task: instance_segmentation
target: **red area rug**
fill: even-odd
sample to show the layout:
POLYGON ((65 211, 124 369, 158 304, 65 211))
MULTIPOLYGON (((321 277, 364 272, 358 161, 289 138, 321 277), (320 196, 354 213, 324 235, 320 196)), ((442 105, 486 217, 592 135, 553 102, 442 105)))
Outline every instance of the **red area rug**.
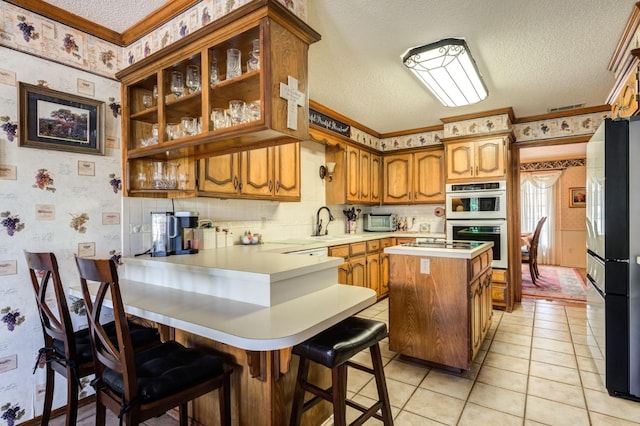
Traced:
POLYGON ((579 301, 586 302, 586 286, 577 269, 562 267, 547 265, 537 265, 541 276, 536 280, 537 286, 534 285, 531 280, 528 264, 522 264, 522 293, 523 297, 529 297, 564 300, 579 301))

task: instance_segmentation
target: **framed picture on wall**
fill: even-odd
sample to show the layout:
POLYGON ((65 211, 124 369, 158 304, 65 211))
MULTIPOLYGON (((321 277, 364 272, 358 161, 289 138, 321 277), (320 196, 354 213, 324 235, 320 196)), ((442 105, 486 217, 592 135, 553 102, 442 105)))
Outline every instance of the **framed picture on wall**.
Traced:
POLYGON ((19 108, 20 112, 19 133, 19 146, 51 150, 56 150, 98 155, 104 155, 105 149, 104 139, 105 135, 104 119, 105 115, 105 102, 57 91, 44 87, 19 82, 19 108))
POLYGON ((586 207, 586 187, 574 187, 569 190, 570 194, 569 195, 570 202, 569 200, 569 207, 573 208, 578 207, 582 207, 582 208, 586 207))

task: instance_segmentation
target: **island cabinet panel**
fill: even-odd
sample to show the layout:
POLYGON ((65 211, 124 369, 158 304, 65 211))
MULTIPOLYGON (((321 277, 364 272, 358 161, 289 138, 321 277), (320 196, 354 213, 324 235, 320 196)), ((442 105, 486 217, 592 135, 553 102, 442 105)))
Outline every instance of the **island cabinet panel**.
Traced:
MULTIPOLYGON (((262 425, 269 426, 288 426, 291 409, 299 358, 286 350, 274 351, 248 351, 176 329, 175 334, 176 340, 189 347, 207 348, 222 356, 226 363, 234 367, 231 383, 231 408, 233 425, 250 426, 262 425), (251 363, 260 363, 261 376, 253 376, 251 363)), ((205 425, 212 424, 210 419, 218 419, 218 390, 196 399, 189 407, 189 416, 198 424, 205 425)), ((305 424, 321 425, 331 414, 331 406, 327 404, 318 404, 305 414, 305 424)), ((315 363, 310 364, 309 380, 324 388, 331 386, 330 370, 315 363)))
POLYGON ((436 364, 463 370, 469 369, 489 329, 491 318, 491 250, 488 250, 471 259, 428 256, 391 254, 390 261, 389 303, 390 307, 389 328, 389 344, 392 351, 436 364))

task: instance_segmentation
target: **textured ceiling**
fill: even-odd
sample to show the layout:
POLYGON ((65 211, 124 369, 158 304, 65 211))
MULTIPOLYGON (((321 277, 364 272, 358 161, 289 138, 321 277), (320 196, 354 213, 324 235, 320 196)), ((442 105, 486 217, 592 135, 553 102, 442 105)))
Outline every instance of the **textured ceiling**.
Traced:
MULTIPOLYGON (((636 0, 484 0, 480 1, 458 0, 307 0, 308 23, 322 35, 322 40, 310 47, 309 67, 310 98, 375 130, 383 133, 441 124, 440 118, 512 106, 517 117, 545 114, 549 108, 583 103, 587 106, 603 105, 615 79, 607 68, 636 0), (401 56, 407 49, 450 37, 465 38, 488 87, 489 97, 484 101, 468 107, 446 108, 437 102, 402 65, 401 56)), ((167 2, 158 0, 49 0, 50 3, 119 32, 130 27, 154 10, 167 2)))

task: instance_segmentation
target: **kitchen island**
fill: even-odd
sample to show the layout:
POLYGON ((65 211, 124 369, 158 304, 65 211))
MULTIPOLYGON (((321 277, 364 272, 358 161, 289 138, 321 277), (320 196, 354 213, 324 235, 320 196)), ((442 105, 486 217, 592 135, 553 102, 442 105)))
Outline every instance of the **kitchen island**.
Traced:
POLYGON ((390 257, 389 310, 389 346, 392 351, 435 364, 460 370, 468 370, 480 347, 490 327, 492 311, 491 284, 492 242, 457 242, 434 240, 391 247, 384 250, 390 257))
MULTIPOLYGON (((123 302, 128 313, 157 323, 169 335, 187 346, 205 347, 220 353, 234 368, 232 383, 232 409, 233 425, 283 425, 288 423, 298 359, 290 355, 292 346, 303 341, 374 303, 376 299, 375 292, 369 289, 337 284, 337 266, 343 260, 329 257, 303 257, 271 252, 263 247, 235 246, 228 249, 204 250, 195 255, 172 256, 160 258, 142 257, 126 258, 119 270, 123 302)), ((218 418, 215 393, 196 399, 189 413, 199 425, 218 418)), ((330 406, 319 403, 305 420, 319 425, 330 416, 330 406)), ((331 382, 327 369, 315 368, 311 377, 327 385, 331 382)), ((71 289, 72 295, 81 297, 80 288, 71 289)))

